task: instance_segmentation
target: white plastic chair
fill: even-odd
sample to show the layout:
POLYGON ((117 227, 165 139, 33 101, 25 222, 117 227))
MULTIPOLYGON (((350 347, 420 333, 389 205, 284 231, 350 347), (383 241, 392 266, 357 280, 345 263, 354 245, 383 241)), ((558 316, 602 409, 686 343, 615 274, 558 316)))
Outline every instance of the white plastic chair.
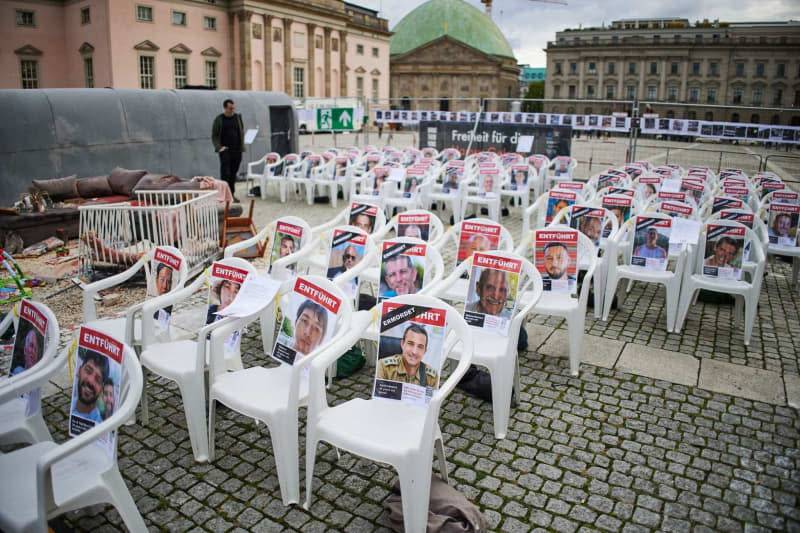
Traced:
POLYGON ((578 164, 578 160, 568 156, 558 156, 550 161, 549 172, 545 186, 548 189, 552 188, 553 184, 559 181, 566 181, 574 179, 574 174, 578 164))
MULTIPOLYGON (((572 230, 578 233, 578 244, 577 257, 579 270, 586 266, 586 273, 583 279, 577 298, 568 294, 544 291, 532 311, 533 313, 564 317, 568 325, 570 373, 574 376, 578 376, 582 347, 586 312, 589 290, 593 276, 597 267, 597 249, 589 239, 577 230, 572 230)), ((525 257, 533 257, 533 250, 535 250, 534 233, 530 233, 527 237, 515 251, 516 254, 525 257)), ((530 296, 528 292, 518 296, 521 302, 526 302, 530 296)), ((558 228, 562 230, 568 228, 558 228)))
POLYGON ((440 204, 449 205, 453 215, 453 219, 456 223, 461 220, 462 212, 461 207, 465 200, 468 191, 468 187, 472 180, 466 168, 462 170, 461 177, 458 181, 458 188, 452 189, 444 190, 446 171, 453 163, 449 162, 440 169, 438 179, 442 182, 433 184, 427 196, 428 203, 427 208, 440 204))
MULTIPOLYGON (((521 391, 517 350, 519 333, 523 323, 542 295, 542 282, 541 275, 529 261, 512 253, 504 252, 492 252, 493 256, 509 259, 521 260, 523 265, 518 281, 517 289, 518 293, 517 305, 507 335, 492 331, 484 331, 480 328, 473 328, 474 351, 472 360, 473 364, 482 365, 488 369, 491 377, 493 419, 495 438, 504 439, 508 429, 512 399, 512 390, 521 391), (526 295, 524 301, 518 298, 522 294, 526 295)), ((463 273, 472 271, 472 257, 459 265, 431 294, 436 296, 439 292, 443 292, 460 280, 463 273)), ((462 300, 466 300, 467 290, 462 296, 462 300)))
POLYGON ((267 200, 267 188, 270 183, 277 183, 281 203, 285 203, 286 199, 286 180, 282 173, 275 173, 275 169, 280 167, 283 162, 280 154, 271 151, 258 160, 248 163, 246 178, 250 180, 258 181, 260 189, 260 196, 262 200, 267 200), (254 169, 263 164, 263 169, 260 173, 254 169))
POLYGON ((467 194, 461 202, 461 221, 465 218, 468 205, 473 205, 474 213, 477 206, 487 207, 488 211, 488 218, 496 222, 500 220, 500 207, 502 179, 504 175, 499 174, 487 174, 493 177, 493 187, 491 192, 484 195, 483 191, 477 189, 481 186, 479 178, 467 185, 467 194))
MULTIPOLYGON (((156 342, 153 319, 144 320, 144 341, 140 358, 143 367, 157 375, 176 382, 180 390, 185 412, 188 431, 195 460, 200 463, 208 460, 208 440, 205 410, 206 391, 205 370, 210 356, 208 352, 213 346, 208 346, 207 335, 235 320, 233 317, 227 317, 200 328, 196 339, 184 339, 172 342, 156 342)), ((145 310, 156 309, 165 303, 174 304, 191 296, 207 282, 205 276, 201 275, 193 283, 177 293, 155 299, 144 306, 145 310)), ((248 262, 240 258, 228 258, 215 263, 247 270, 250 275, 257 275, 255 268, 248 262)), ((145 380, 145 387, 142 396, 142 423, 147 425, 149 420, 149 405, 145 380)), ((226 357, 228 369, 242 369, 241 356, 238 352, 226 357)), ((274 322, 273 302, 264 302, 269 310, 261 312, 262 325, 274 322)))
MULTIPOLYGON (((48 307, 41 303, 25 300, 47 317, 47 327, 41 360, 33 366, 15 375, 0 380, 0 445, 23 443, 28 444, 52 440, 41 411, 40 390, 50 379, 62 370, 67 361, 65 354, 57 355, 60 333, 58 322, 54 314, 48 307), (30 392, 33 396, 28 400, 19 396, 30 392), (28 409, 28 401, 31 401, 31 409, 28 409)), ((19 301, 0 323, 0 336, 10 327, 18 328, 18 310, 23 303, 19 301)))
POLYGON ((149 287, 151 278, 155 273, 151 272, 153 257, 158 248, 181 259, 181 264, 178 277, 173 283, 170 294, 182 289, 188 277, 188 271, 187 260, 179 249, 171 246, 159 246, 151 250, 131 267, 120 273, 83 286, 83 325, 103 332, 132 346, 137 347, 141 345, 142 333, 141 327, 142 308, 147 300, 133 305, 127 309, 124 316, 113 318, 97 318, 95 303, 95 298, 99 292, 121 284, 131 278, 143 269, 145 273, 147 283, 149 287))
MULTIPOLYGON (((511 199, 511 205, 520 204, 523 212, 528 208, 530 201, 530 190, 536 191, 540 188, 536 182, 538 179, 538 175, 533 167, 529 165, 518 165, 514 164, 509 166, 506 177, 503 181, 500 193, 501 199, 511 199), (527 167, 528 178, 525 184, 520 188, 514 181, 514 174, 518 170, 514 168, 518 166, 527 167), (514 202, 517 198, 520 202, 514 202)), ((505 205, 509 205, 507 201, 505 205)))
MULTIPOLYGON (((798 285, 798 278, 800 275, 800 246, 796 246, 792 247, 774 244, 768 242, 767 251, 768 256, 783 256, 792 258, 792 263, 791 286, 795 289, 798 285)), ((769 203, 765 203, 759 210, 757 218, 763 220, 768 217, 769 207, 769 203)), ((771 198, 774 193, 770 193, 767 198, 771 198)))
MULTIPOLYGON (((366 235, 366 243, 364 249, 364 254, 360 261, 352 268, 340 274, 333 279, 332 283, 338 287, 347 295, 346 286, 351 283, 354 279, 358 278, 358 284, 355 291, 354 298, 349 299, 355 308, 357 308, 361 284, 370 280, 370 270, 375 270, 375 265, 379 265, 380 259, 378 247, 374 238, 370 235, 366 235)), ((361 230, 353 226, 346 225, 334 228, 361 234, 365 234, 361 230)), ((326 243, 321 242, 319 246, 325 246, 329 255, 330 251, 331 238, 328 238, 326 243)), ((322 270, 326 271, 330 267, 326 265, 322 270)), ((323 277, 325 277, 326 272, 323 272, 323 277)))
POLYGON ((271 254, 272 241, 277 223, 282 222, 302 227, 302 235, 295 251, 287 256, 278 259, 271 264, 273 277, 284 279, 288 270, 302 261, 314 251, 313 242, 313 230, 304 219, 294 216, 285 216, 271 222, 251 238, 227 246, 223 251, 223 258, 232 258, 238 252, 268 241, 269 248, 264 254, 271 254))
MULTIPOLYGON (((427 243, 419 239, 407 237, 398 237, 391 240, 392 242, 422 244, 427 244, 425 271, 422 287, 418 294, 431 294, 444 276, 445 269, 442 257, 437 248, 429 242, 427 243)), ((360 280, 369 282, 379 286, 381 275, 381 252, 376 255, 376 265, 366 269, 360 280)))
MULTIPOLYGON (((397 470, 400 481, 405 532, 424 532, 427 524, 433 454, 437 455, 443 479, 448 480, 441 432, 438 422, 441 405, 463 376, 472 361, 473 351, 473 334, 460 314, 450 306, 430 296, 412 295, 394 298, 389 301, 405 304, 442 308, 446 310, 448 331, 443 356, 452 358, 455 345, 461 344, 459 364, 434 393, 427 408, 397 402, 356 398, 335 406, 327 406, 324 376, 325 369, 339 357, 333 350, 317 357, 312 363, 309 387, 310 401, 307 420, 306 471, 306 510, 311 507, 314 466, 319 442, 324 441, 335 447, 372 460, 389 464, 397 470)), ((366 316, 369 323, 369 313, 361 312, 366 316)))
MULTIPOLYGON (((429 216, 430 224, 427 242, 432 243, 440 239, 444 231, 444 227, 439 217, 429 211, 422 209, 414 209, 403 212, 403 216, 425 215, 429 216)), ((388 233, 394 231, 396 235, 399 220, 399 215, 395 215, 378 231, 373 232, 372 237, 377 243, 385 239, 386 240, 388 233)))
MULTIPOLYGON (((142 391, 142 370, 132 349, 125 344, 123 351, 122 372, 118 405, 112 416, 83 433, 60 444, 48 440, 0 456, 0 470, 2 477, 0 484, 0 529, 6 532, 47 531, 47 520, 73 510, 103 503, 110 503, 115 507, 129 531, 143 533, 148 530, 118 469, 116 448, 112 459, 94 444, 97 439, 114 431, 133 416, 142 391), (66 474, 63 466, 72 466, 71 475, 66 474)), ((68 355, 60 356, 66 360, 68 355)))
MULTIPOLYGON (((294 365, 282 364, 270 367, 256 366, 228 373, 224 361, 220 356, 223 342, 227 335, 245 326, 255 318, 244 319, 231 323, 211 334, 212 354, 209 376, 209 432, 210 444, 209 461, 214 461, 215 424, 217 403, 221 403, 238 413, 265 423, 270 432, 283 505, 299 503, 299 457, 298 434, 298 408, 308 404, 309 394, 307 370, 316 357, 328 353, 339 357, 350 348, 355 341, 341 342, 351 328, 352 308, 346 295, 333 283, 319 276, 301 276, 342 300, 333 337, 325 344, 317 347, 294 365)), ((286 292, 291 290, 295 280, 290 280, 280 292, 286 292)))
MULTIPOLYGON (((675 328, 675 332, 679 333, 685 321, 696 291, 703 289, 735 296, 734 313, 734 325, 739 327, 742 323, 742 304, 744 304, 744 346, 749 344, 756 315, 766 261, 762 246, 751 246, 750 260, 757 265, 749 282, 743 278, 738 280, 721 279, 703 275, 703 265, 705 256, 706 234, 706 227, 701 234, 691 269, 684 278, 682 287, 675 328)), ((739 223, 731 221, 721 221, 716 224, 734 227, 745 227, 745 241, 758 242, 759 238, 753 231, 739 223)))
MULTIPOLYGON (((675 327, 678 305, 684 271, 690 258, 691 251, 689 245, 683 244, 677 255, 671 255, 673 268, 662 271, 629 264, 634 243, 635 217, 625 223, 619 230, 616 236, 609 241, 607 278, 605 291, 603 313, 603 321, 607 320, 615 293, 621 306, 626 293, 618 288, 622 279, 662 284, 665 289, 666 319, 666 327, 668 332, 672 332, 675 327)), ((663 219, 672 219, 667 215, 656 213, 646 213, 648 217, 663 219)))
MULTIPOLYGON (((319 225, 312 227, 312 236, 316 237, 323 233, 329 232, 337 226, 346 225, 350 223, 350 210, 354 201, 350 205, 341 211, 331 219, 319 225)), ((359 201, 358 203, 365 204, 377 207, 377 213, 372 231, 373 234, 381 230, 386 223, 386 218, 383 209, 377 204, 373 202, 363 202, 359 201)))
POLYGON ((435 175, 426 174, 419 176, 421 183, 418 184, 415 192, 408 198, 405 197, 400 183, 396 182, 391 182, 384 185, 394 185, 394 188, 390 188, 390 194, 383 196, 383 208, 388 213, 392 213, 397 209, 408 211, 411 210, 420 209, 429 204, 428 199, 430 191, 435 180, 435 175))

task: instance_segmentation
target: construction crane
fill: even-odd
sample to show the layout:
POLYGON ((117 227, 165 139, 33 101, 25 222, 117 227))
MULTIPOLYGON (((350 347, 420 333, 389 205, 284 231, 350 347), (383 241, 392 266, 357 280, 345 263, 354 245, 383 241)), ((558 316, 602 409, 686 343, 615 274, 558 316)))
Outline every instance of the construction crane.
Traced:
MULTIPOLYGON (((492 4, 493 0, 480 0, 485 6, 485 11, 487 16, 491 19, 492 17, 492 4)), ((534 1, 554 4, 567 5, 567 0, 529 0, 534 1)))

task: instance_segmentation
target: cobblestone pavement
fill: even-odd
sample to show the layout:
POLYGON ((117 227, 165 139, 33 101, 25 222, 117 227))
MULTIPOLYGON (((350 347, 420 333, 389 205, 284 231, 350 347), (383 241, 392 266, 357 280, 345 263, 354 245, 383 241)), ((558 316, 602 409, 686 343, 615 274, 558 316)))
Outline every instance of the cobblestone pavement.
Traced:
MULTIPOLYGON (((538 316, 529 322, 530 350, 521 356, 522 389, 506 440, 493 439, 491 406, 457 391, 445 403, 440 417, 452 483, 482 510, 494 530, 517 531, 800 531, 800 412, 782 402, 765 403, 627 373, 618 369, 582 364, 579 378, 569 376, 567 359, 550 355, 545 340, 567 326, 560 320, 538 316)), ((124 426, 120 431, 119 465, 139 509, 152 530, 177 531, 370 531, 386 529, 387 517, 381 506, 397 476, 392 468, 344 454, 339 462, 333 449, 321 444, 315 474, 315 502, 310 510, 282 506, 268 430, 223 408, 217 418, 217 459, 212 465, 193 462, 180 395, 174 383, 155 379, 149 388, 153 416, 148 426, 124 426)), ((680 335, 666 333, 663 292, 644 284, 636 284, 624 304, 604 323, 587 314, 586 331, 590 353, 605 343, 616 343, 634 351, 652 348, 731 363, 738 367, 774 370, 776 376, 797 375, 798 292, 788 287, 789 265, 777 262, 769 266, 750 348, 743 347, 741 332, 731 326, 731 304, 697 303, 680 335)), ((346 206, 308 206, 295 199, 284 205, 257 200, 257 226, 289 212, 319 224, 346 206)), ((65 519, 80 531, 119 530, 119 515, 109 506, 71 512, 65 519)), ((42 400, 44 412, 56 442, 66 439, 68 386, 42 400)), ((328 393, 332 404, 370 394, 370 367, 349 378, 336 381, 328 393)), ((267 364, 256 330, 243 336, 244 366, 267 364)), ((518 239, 521 226, 518 209, 502 221, 518 239)), ((301 448, 305 447, 305 410, 301 411, 301 448)))

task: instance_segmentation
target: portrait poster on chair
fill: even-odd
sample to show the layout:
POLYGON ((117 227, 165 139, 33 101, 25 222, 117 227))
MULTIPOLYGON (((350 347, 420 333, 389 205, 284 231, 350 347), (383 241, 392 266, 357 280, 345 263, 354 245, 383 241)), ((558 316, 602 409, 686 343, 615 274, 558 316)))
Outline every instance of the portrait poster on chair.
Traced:
POLYGON ((299 276, 289 296, 289 304, 283 317, 272 354, 273 358, 280 362, 292 365, 331 339, 334 333, 341 303, 341 299, 322 288, 299 276))
POLYGON ((463 161, 449 161, 446 165, 444 170, 443 177, 442 192, 446 194, 453 194, 457 191, 460 182, 463 177, 464 167, 463 161))
POLYGON ((501 183, 500 171, 492 165, 490 168, 479 168, 478 189, 478 196, 487 198, 497 198, 501 183))
POLYGON ((427 242, 430 237, 430 227, 431 223, 430 214, 424 213, 402 213, 398 215, 397 224, 397 229, 396 233, 398 237, 411 237, 420 239, 427 242))
POLYGON ((467 221, 462 221, 461 227, 457 260, 458 264, 472 256, 474 252, 496 250, 498 249, 500 239, 501 227, 499 224, 480 223, 467 221))
POLYGON ((313 172, 314 169, 320 166, 321 162, 321 157, 317 155, 309 155, 306 159, 306 171, 305 178, 309 179, 314 177, 313 172))
POLYGON ((573 294, 577 292, 577 276, 578 272, 577 263, 578 230, 567 230, 541 229, 535 231, 534 239, 533 262, 542 277, 544 291, 559 292, 573 294))
POLYGON ((769 206, 769 220, 768 233, 769 243, 781 246, 792 247, 797 246, 798 220, 800 217, 800 205, 778 203, 773 201, 769 206))
MULTIPOLYGON (((633 200, 634 199, 628 196, 612 195, 602 196, 601 202, 601 206, 611 212, 616 218, 620 228, 626 221, 630 219, 633 200)), ((607 224, 603 231, 603 238, 608 238, 612 229, 611 225, 607 224)))
MULTIPOLYGON (((81 434, 106 420, 113 414, 118 403, 121 383, 123 350, 123 343, 101 332, 82 325, 79 331, 77 351, 77 367, 74 375, 69 418, 69 435, 74 437, 81 434)), ((113 458, 116 432, 111 432, 94 442, 107 452, 109 458, 113 458)))
POLYGON ((344 181, 347 175, 348 156, 337 156, 335 159, 335 165, 334 176, 335 180, 340 181, 344 181))
POLYGON ((379 300, 401 295, 415 294, 422 289, 424 281, 426 261, 427 245, 386 240, 382 244, 382 251, 379 292, 378 298, 379 300))
POLYGON ((466 322, 471 326, 504 335, 508 335, 510 325, 516 305, 518 283, 522 265, 520 260, 498 256, 490 253, 479 253, 474 254, 465 306, 464 317, 466 322))
POLYGON ((577 200, 577 193, 573 191, 560 189, 553 189, 548 192, 545 219, 545 223, 548 224, 556 217, 561 210, 569 207, 575 204, 577 200))
POLYGON ((741 209, 743 206, 743 200, 736 198, 731 198, 720 196, 715 196, 712 200, 712 214, 716 213, 724 209, 741 209))
POLYGON ((592 206, 575 205, 571 207, 570 227, 578 230, 589 238, 595 246, 600 246, 601 240, 605 239, 602 225, 606 210, 592 206))
POLYGON ((374 205, 355 202, 353 202, 350 207, 348 223, 349 225, 357 227, 366 233, 371 234, 375 228, 375 224, 378 212, 378 207, 374 205))
MULTIPOLYGON (((150 268, 150 278, 148 283, 147 294, 148 297, 154 297, 161 296, 170 292, 179 279, 179 275, 182 259, 160 247, 155 249, 150 268)), ((168 330, 173 306, 169 306, 156 312, 154 318, 158 327, 162 332, 168 330)))
POLYGON ((390 167, 377 167, 373 169, 372 195, 376 196, 380 195, 381 190, 381 186, 385 183, 388 178, 390 167))
MULTIPOLYGON (((328 280, 334 280, 359 264, 365 253, 367 238, 365 234, 338 228, 334 232, 332 237, 326 276, 328 280)), ((345 286, 339 285, 349 298, 355 298, 358 293, 359 282, 357 277, 348 281, 345 286)))
MULTIPOLYGON (((33 367, 43 358, 48 319, 46 315, 27 299, 22 299, 19 305, 19 318, 14 341, 9 377, 22 373, 33 367)), ((26 405, 25 414, 29 417, 38 410, 40 403, 40 389, 36 388, 22 395, 26 405)))
POLYGON ((799 193, 793 191, 784 190, 773 192, 772 197, 772 202, 787 204, 800 204, 800 193, 799 193))
POLYGON ((680 202, 664 201, 659 206, 658 211, 673 217, 688 218, 692 217, 694 210, 692 205, 680 202))
MULTIPOLYGON (((224 318, 217 314, 229 306, 235 299, 242 285, 249 275, 247 271, 239 268, 215 262, 210 269, 210 285, 205 324, 211 324, 224 318)), ((225 353, 235 353, 238 349, 240 338, 240 331, 234 331, 224 342, 225 353)))
POLYGON ((638 189, 641 195, 645 198, 649 198, 658 194, 661 186, 662 177, 650 175, 651 176, 640 176, 637 181, 638 183, 638 189))
POLYGON ((732 227, 724 225, 707 224, 705 254, 703 265, 703 275, 722 279, 741 280, 743 256, 746 232, 744 227, 732 227))
POLYGON ((630 264, 655 270, 667 270, 669 242, 672 224, 672 220, 645 216, 637 216, 635 220, 634 240, 630 264))
POLYGON ((373 392, 373 398, 398 401, 424 407, 428 405, 435 391, 439 388, 441 368, 443 363, 446 331, 446 309, 402 304, 386 301, 381 304, 380 333, 378 347, 378 357, 373 392))
POLYGON ((511 178, 510 183, 510 190, 515 191, 523 191, 527 188, 530 169, 529 165, 525 164, 513 164, 510 168, 510 174, 511 178))
POLYGON ((402 194, 403 198, 414 198, 418 191, 418 189, 422 184, 426 170, 419 168, 408 168, 406 171, 406 176, 403 184, 402 185, 402 194))
POLYGON ((366 158, 366 171, 368 172, 374 169, 379 163, 381 159, 381 154, 368 154, 366 158))
MULTIPOLYGON (((300 246, 303 235, 303 227, 280 220, 278 220, 274 234, 269 260, 270 270, 272 265, 278 260, 295 252, 300 246)), ((291 272, 295 271, 297 265, 290 265, 286 268, 291 272)))

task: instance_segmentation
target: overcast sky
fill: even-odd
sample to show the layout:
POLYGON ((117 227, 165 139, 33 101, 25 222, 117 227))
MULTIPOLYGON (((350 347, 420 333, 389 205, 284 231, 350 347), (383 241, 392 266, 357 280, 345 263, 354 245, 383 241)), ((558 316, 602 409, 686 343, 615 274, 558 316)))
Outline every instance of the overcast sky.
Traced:
MULTIPOLYGON (((568 0, 568 6, 527 0, 493 0, 493 19, 507 38, 515 53, 519 63, 527 63, 535 67, 545 67, 546 59, 543 49, 549 40, 554 40, 555 32, 568 28, 599 26, 621 18, 675 17, 688 19, 692 22, 706 18, 729 22, 800 19, 800 0, 672 0, 665 2, 650 0, 606 0, 601 3, 589 0, 568 0)), ((421 4, 424 0, 350 0, 360 5, 381 11, 381 16, 388 18, 391 30, 410 11, 421 4)), ((482 10, 484 6, 477 0, 465 0, 482 10)))

